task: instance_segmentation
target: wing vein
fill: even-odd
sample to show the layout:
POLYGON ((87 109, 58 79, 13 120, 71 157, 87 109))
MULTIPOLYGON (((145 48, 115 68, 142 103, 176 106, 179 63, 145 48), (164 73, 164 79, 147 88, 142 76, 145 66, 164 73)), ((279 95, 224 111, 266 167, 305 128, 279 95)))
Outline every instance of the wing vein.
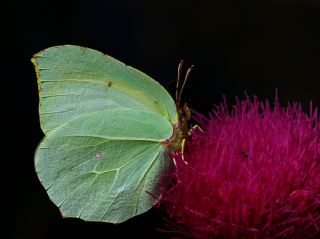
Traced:
MULTIPOLYGON (((124 189, 129 181, 129 180, 126 180, 126 181, 122 188, 121 187, 121 191, 115 196, 117 197, 114 197, 112 201, 109 205, 102 217, 101 217, 99 221, 103 221, 101 220, 105 217, 109 210, 113 205, 113 204, 118 197, 123 193, 124 189)), ((147 154, 145 153, 153 148, 151 146, 151 148, 143 152, 136 157, 134 161, 133 159, 130 163, 131 163, 139 158, 145 154, 147 154)), ((100 206, 105 200, 108 196, 104 198, 99 204, 98 209, 100 206)), ((127 178, 128 179, 132 176, 132 174, 136 172, 137 169, 133 171, 127 178)), ((114 184, 113 182, 113 185, 111 186, 109 191, 113 188, 114 184)), ((116 181, 116 179, 115 178, 114 182, 116 181)))

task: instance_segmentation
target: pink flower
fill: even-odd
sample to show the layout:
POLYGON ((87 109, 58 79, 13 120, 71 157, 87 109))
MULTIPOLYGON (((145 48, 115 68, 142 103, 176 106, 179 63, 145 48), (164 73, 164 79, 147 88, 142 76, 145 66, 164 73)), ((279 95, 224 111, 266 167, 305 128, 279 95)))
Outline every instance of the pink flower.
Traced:
POLYGON ((277 98, 272 108, 268 102, 263 103, 256 98, 252 102, 248 98, 240 103, 239 99, 229 114, 226 103, 222 104, 207 118, 199 114, 196 117, 204 133, 194 129, 192 138, 187 142, 184 156, 177 154, 170 156, 176 162, 176 169, 171 177, 171 184, 164 194, 161 202, 167 214, 169 231, 175 234, 176 238, 221 239, 307 239, 320 238, 320 128, 317 109, 313 110, 311 104, 309 116, 302 112, 300 104, 289 104, 287 108, 280 107, 277 98))

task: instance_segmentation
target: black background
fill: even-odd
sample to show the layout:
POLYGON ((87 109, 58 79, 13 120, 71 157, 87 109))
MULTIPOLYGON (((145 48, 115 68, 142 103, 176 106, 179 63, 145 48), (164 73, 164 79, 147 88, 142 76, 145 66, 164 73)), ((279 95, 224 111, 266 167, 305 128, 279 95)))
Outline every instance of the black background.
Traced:
POLYGON ((126 223, 117 226, 100 223, 86 223, 76 219, 62 219, 58 210, 50 201, 37 179, 33 166, 33 155, 37 145, 43 136, 39 127, 37 107, 38 99, 35 75, 30 59, 32 55, 43 49, 54 45, 67 44, 75 44, 93 48, 110 55, 148 74, 165 86, 173 96, 177 65, 181 57, 189 64, 195 64, 195 69, 185 90, 183 100, 188 102, 189 106, 205 114, 226 95, 231 104, 236 95, 244 98, 244 90, 250 95, 254 94, 263 99, 273 99, 275 89, 278 88, 281 102, 285 105, 287 101, 301 101, 306 110, 311 99, 318 106, 320 102, 319 88, 320 14, 320 2, 316 0, 233 1, 229 0, 211 1, 152 1, 108 0, 22 1, 14 0, 3 7, 2 38, 6 41, 3 45, 2 58, 4 60, 1 83, 2 109, 1 119, 5 122, 2 126, 3 149, 2 170, 3 211, 1 217, 5 220, 3 233, 8 232, 4 238, 30 239, 49 238, 168 238, 154 229, 162 225, 162 216, 159 211, 153 210, 126 223))

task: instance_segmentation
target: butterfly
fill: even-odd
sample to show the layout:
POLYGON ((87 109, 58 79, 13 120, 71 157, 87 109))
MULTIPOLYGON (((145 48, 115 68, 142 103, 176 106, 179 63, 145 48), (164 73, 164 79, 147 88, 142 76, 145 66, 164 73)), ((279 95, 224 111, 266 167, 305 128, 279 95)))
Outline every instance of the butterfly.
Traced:
POLYGON ((163 173, 173 166, 168 157, 168 151, 182 150, 185 138, 190 134, 188 127, 188 121, 191 116, 190 110, 186 104, 180 108, 181 95, 187 79, 193 67, 189 68, 182 84, 180 78, 183 62, 179 63, 176 89, 176 103, 170 95, 160 84, 144 73, 96 50, 72 45, 50 47, 36 54, 32 59, 36 72, 39 92, 39 112, 41 128, 45 135, 38 147, 35 154, 35 168, 39 179, 53 203, 57 205, 64 217, 74 217, 89 221, 98 221, 114 223, 120 223, 149 210, 157 201, 160 195, 159 188, 159 181, 163 173))

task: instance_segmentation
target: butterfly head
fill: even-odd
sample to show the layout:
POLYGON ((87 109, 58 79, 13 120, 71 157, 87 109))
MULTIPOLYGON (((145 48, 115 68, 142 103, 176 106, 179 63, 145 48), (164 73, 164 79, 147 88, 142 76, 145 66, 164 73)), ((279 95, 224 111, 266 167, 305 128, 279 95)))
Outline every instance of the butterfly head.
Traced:
POLYGON ((182 107, 181 104, 181 98, 184 88, 192 70, 194 67, 194 65, 192 65, 188 68, 183 81, 181 84, 181 73, 184 62, 185 61, 181 60, 178 66, 178 73, 176 87, 176 92, 175 96, 176 100, 176 106, 178 114, 178 122, 173 128, 173 135, 168 139, 163 142, 164 147, 175 150, 181 150, 184 138, 185 139, 186 139, 191 136, 191 133, 189 125, 189 121, 191 118, 191 111, 187 104, 188 103, 184 103, 182 107))

